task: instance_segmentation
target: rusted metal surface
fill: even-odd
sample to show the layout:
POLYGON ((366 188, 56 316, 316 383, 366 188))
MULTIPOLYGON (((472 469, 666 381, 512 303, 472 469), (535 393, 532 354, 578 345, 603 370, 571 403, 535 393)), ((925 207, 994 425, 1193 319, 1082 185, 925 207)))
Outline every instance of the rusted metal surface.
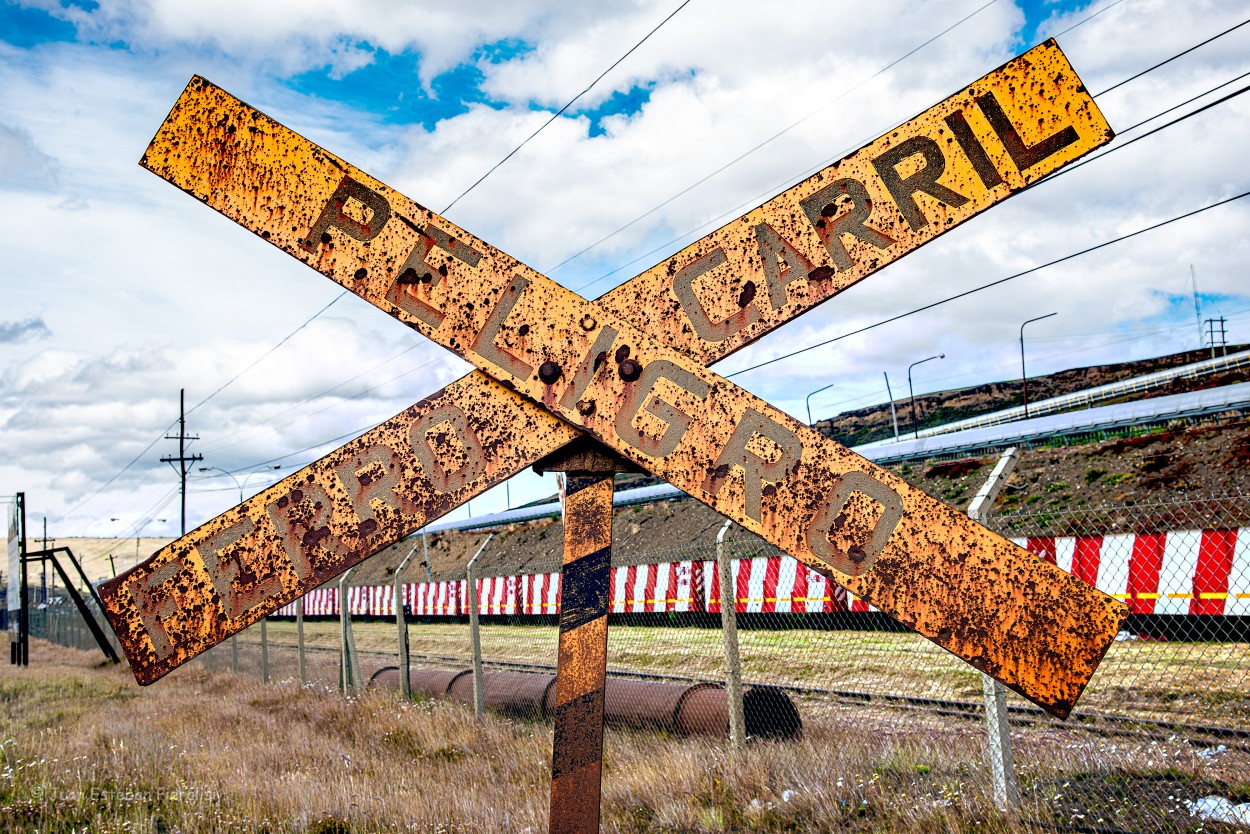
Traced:
MULTIPOLYGON (((725 689, 717 685, 704 683, 690 684, 643 680, 607 676, 604 688, 604 719, 607 724, 626 728, 660 730, 685 735, 700 735, 724 739, 729 729, 725 689)), ((554 715, 556 703, 556 676, 549 674, 495 671, 485 673, 484 683, 492 709, 508 714, 551 719, 554 715)), ((802 722, 794 703, 782 689, 765 686, 749 686, 744 697, 747 728, 750 738, 794 738, 802 735, 802 722)), ((471 669, 447 670, 413 669, 410 673, 411 690, 433 698, 453 700, 468 705, 472 705, 471 669)), ((398 667, 386 667, 375 672, 369 681, 373 686, 400 689, 400 673, 398 667)))
MULTIPOLYGON (((1110 131, 1057 47, 1049 42, 1029 52, 914 121, 918 129, 946 125, 943 141, 900 128, 757 210, 774 214, 752 220, 692 263, 670 262, 655 273, 663 292, 632 283, 596 307, 198 79, 193 80, 143 160, 147 167, 501 380, 494 387, 472 376, 501 411, 512 391, 530 398, 608 446, 737 521, 1053 712, 1067 714, 1126 613, 1123 606, 988 532, 706 370, 698 363, 724 355, 1020 187, 1110 139, 1110 131), (665 291, 684 325, 647 319, 665 291), (677 353, 640 332, 627 318, 635 318, 683 352, 677 353)), ((560 423, 550 419, 540 431, 555 432, 560 423)))
POLYGON ((1111 140, 1114 134, 1053 38, 1021 55, 919 115, 700 240, 601 298, 598 304, 704 365, 716 362, 1038 180, 1111 140))
POLYGON ((567 473, 564 507, 564 532, 556 687, 547 694, 554 726, 549 832, 565 834, 593 834, 599 830, 602 765, 602 750, 611 558, 614 473, 635 468, 607 450, 583 444, 572 444, 568 455, 540 462, 543 471, 562 471, 567 473))
POLYGON ((146 684, 254 622, 275 608, 304 595, 406 534, 443 515, 481 491, 507 479, 532 459, 551 453, 577 436, 572 429, 552 421, 536 406, 514 398, 501 402, 489 388, 461 380, 165 547, 143 563, 100 586, 104 608, 139 682, 146 684))

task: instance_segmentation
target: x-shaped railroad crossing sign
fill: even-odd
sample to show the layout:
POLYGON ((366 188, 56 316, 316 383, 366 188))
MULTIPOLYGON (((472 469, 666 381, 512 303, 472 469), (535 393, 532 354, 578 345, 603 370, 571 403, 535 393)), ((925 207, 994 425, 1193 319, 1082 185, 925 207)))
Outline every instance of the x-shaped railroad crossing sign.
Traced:
POLYGON ((1123 604, 1017 547, 706 368, 953 227, 1110 140, 1113 134, 1058 46, 1049 40, 594 302, 587 301, 323 150, 199 77, 191 79, 140 164, 462 357, 479 369, 188 534, 100 589, 109 616, 140 683, 146 684, 524 468, 562 449, 583 434, 747 528, 1046 709, 1066 717, 1128 612, 1123 604))

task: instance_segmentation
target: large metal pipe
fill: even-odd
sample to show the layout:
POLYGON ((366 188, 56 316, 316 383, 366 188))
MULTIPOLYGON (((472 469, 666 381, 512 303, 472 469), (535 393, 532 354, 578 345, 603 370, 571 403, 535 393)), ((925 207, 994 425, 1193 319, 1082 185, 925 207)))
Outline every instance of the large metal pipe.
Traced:
MULTIPOLYGON (((616 726, 640 729, 659 729, 683 735, 729 736, 728 702, 723 687, 711 683, 685 684, 607 677, 604 720, 616 726)), ((493 671, 483 673, 482 680, 484 705, 498 712, 530 718, 548 718, 553 714, 555 674, 493 671)), ((744 693, 743 704, 747 738, 794 738, 802 734, 801 718, 788 695, 778 687, 752 686, 744 693)), ((473 670, 413 669, 409 674, 411 691, 429 697, 473 704, 473 670)), ((384 667, 370 678, 373 686, 401 689, 401 679, 398 667, 384 667)))

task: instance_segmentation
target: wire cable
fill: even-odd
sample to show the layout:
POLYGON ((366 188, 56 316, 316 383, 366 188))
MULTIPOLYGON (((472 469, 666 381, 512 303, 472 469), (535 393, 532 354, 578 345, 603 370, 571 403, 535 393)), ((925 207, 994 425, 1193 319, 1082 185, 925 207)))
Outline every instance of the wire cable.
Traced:
POLYGON ((185 414, 190 414, 210 400, 289 341, 293 337, 310 324, 332 306, 348 294, 348 290, 344 290, 271 348, 204 398, 187 410, 185 414))
POLYGON ((725 375, 727 379, 758 369, 902 319, 937 307, 1099 250, 1144 234, 1249 196, 1249 190, 1204 207, 1164 220, 1112 239, 996 280, 843 334, 805 347, 725 375))
POLYGON ((136 463, 162 439, 165 435, 178 421, 174 420, 161 433, 120 470, 93 492, 73 507, 56 517, 54 521, 60 521, 66 518, 86 504, 113 483, 136 463))
MULTIPOLYGON (((606 279, 650 255, 666 250, 674 244, 725 217, 739 213, 742 206, 749 206, 774 194, 824 168, 841 158, 847 153, 871 140, 872 136, 884 134, 909 120, 904 119, 883 130, 876 131, 861 141, 851 144, 843 151, 808 169, 800 175, 787 178, 781 185, 770 188, 686 232, 651 250, 576 288, 579 293, 606 279)), ((1239 24, 1148 68, 1092 96, 1096 98, 1120 86, 1145 75, 1169 63, 1173 60, 1221 37, 1244 24, 1239 24)), ((1081 20, 1052 37, 1059 37, 1085 24, 1124 1, 1118 1, 1081 20)), ((615 232, 565 260, 558 267, 581 255, 642 219, 640 216, 615 232)), ((1156 118, 1170 111, 1164 111, 1151 118, 1156 118)), ((1038 183, 1054 178, 1058 175, 1052 175, 1038 183)), ((1122 133, 1132 129, 1127 127, 1122 133)), ((646 213, 651 214, 655 208, 646 213)))
MULTIPOLYGON (((1162 125, 1157 126, 1149 131, 1126 142, 1116 145, 1108 150, 1069 166, 1053 175, 1037 181, 1027 186, 1025 190, 1031 189, 1044 182, 1051 181, 1080 168, 1090 163, 1130 146, 1139 141, 1235 98, 1250 90, 1250 84, 1162 125)), ((1227 85, 1232 82, 1225 82, 1216 88, 1227 85)), ((1144 121, 1150 121, 1159 116, 1157 115, 1144 121)), ((1246 73, 1234 80, 1239 79, 1250 73, 1246 73)))
POLYGON ((554 114, 542 125, 518 145, 443 209, 440 213, 445 215, 450 209, 520 150, 544 129, 564 113, 578 100, 588 92, 600 81, 635 51, 688 4, 691 0, 684 0, 681 4, 632 47, 554 114))
POLYGON ((747 150, 619 228, 571 255, 545 272, 550 275, 577 258, 628 229, 764 147, 878 77, 959 26, 998 1, 990 0, 983 5, 922 43, 820 106, 803 117, 747 150))
POLYGON ((1114 90, 1196 50, 1250 23, 1249 18, 1207 39, 1141 71, 1097 93, 1095 97, 1103 95, 1114 90))

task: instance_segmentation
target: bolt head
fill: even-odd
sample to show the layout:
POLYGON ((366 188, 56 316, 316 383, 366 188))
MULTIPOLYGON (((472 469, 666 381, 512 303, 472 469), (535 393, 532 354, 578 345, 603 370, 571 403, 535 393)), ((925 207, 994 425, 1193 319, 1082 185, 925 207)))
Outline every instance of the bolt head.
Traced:
POLYGON ((550 361, 545 361, 540 367, 538 373, 539 379, 545 384, 553 384, 561 375, 561 368, 557 363, 550 361))
POLYGON ((619 364, 618 369, 621 378, 627 382, 631 382, 637 380, 641 374, 642 370, 641 364, 635 360, 631 359, 626 359, 619 364))

